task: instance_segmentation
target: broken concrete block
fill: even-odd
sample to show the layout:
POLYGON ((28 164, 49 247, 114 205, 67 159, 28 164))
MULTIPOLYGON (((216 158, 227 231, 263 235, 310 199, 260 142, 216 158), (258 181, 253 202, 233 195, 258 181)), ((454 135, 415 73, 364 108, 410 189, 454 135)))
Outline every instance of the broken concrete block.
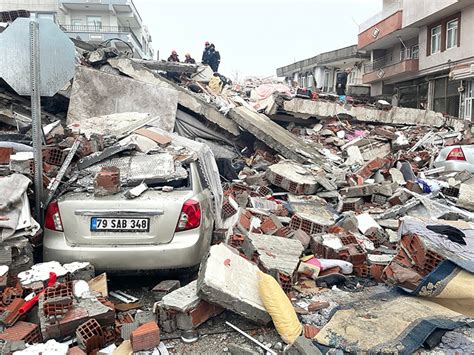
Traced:
POLYGON ((160 301, 164 296, 181 287, 180 281, 178 280, 164 280, 166 281, 162 281, 153 288, 152 291, 154 295, 156 301, 160 301))
POLYGON ((388 201, 392 206, 397 205, 402 205, 406 203, 412 196, 407 193, 407 192, 403 190, 398 190, 400 191, 395 192, 395 194, 391 196, 388 200, 388 201))
POLYGON ((269 182, 276 186, 282 187, 285 190, 298 195, 312 195, 317 191, 318 183, 317 179, 313 175, 310 170, 295 162, 291 161, 284 161, 270 166, 266 172, 266 177, 269 182))
POLYGON ((349 187, 344 188, 340 190, 340 194, 346 197, 361 197, 373 195, 376 192, 379 185, 375 184, 368 184, 364 185, 361 185, 349 187))
POLYGON ((207 259, 202 262, 197 282, 198 296, 211 303, 217 304, 255 322, 262 324, 266 324, 272 320, 266 311, 259 294, 257 274, 259 270, 256 265, 241 257, 235 249, 225 245, 220 244, 211 246, 207 259))
POLYGON ((300 241, 304 249, 308 248, 308 247, 310 243, 310 237, 307 233, 300 229, 296 230, 295 230, 291 238, 300 241))
POLYGON ((261 234, 250 233, 245 239, 242 248, 247 257, 251 258, 255 257, 259 265, 264 268, 264 270, 276 278, 280 272, 291 277, 294 273, 298 265, 300 256, 304 249, 300 242, 297 240, 283 238, 274 236, 270 236, 261 234))
POLYGON ((178 289, 163 297, 160 307, 169 313, 174 313, 176 320, 177 328, 184 330, 190 330, 197 327, 209 319, 219 314, 223 311, 222 307, 212 304, 200 299, 197 294, 197 281, 193 281, 187 285, 178 289))
POLYGON ((390 174, 392 178, 392 181, 397 183, 398 185, 403 186, 407 183, 406 182, 403 174, 400 170, 395 168, 391 168, 389 171, 390 174))
POLYGON ((474 185, 467 184, 463 182, 460 186, 459 191, 459 197, 457 201, 457 206, 463 208, 464 208, 472 212, 474 212, 474 185))
POLYGON ((372 216, 367 213, 366 213, 356 216, 356 218, 358 222, 358 227, 361 233, 365 235, 369 235, 373 233, 376 229, 381 229, 380 225, 376 222, 372 216))
POLYGON ((345 161, 345 165, 349 166, 354 165, 356 164, 361 165, 364 163, 364 159, 358 146, 349 146, 346 151, 348 156, 347 160, 345 161))

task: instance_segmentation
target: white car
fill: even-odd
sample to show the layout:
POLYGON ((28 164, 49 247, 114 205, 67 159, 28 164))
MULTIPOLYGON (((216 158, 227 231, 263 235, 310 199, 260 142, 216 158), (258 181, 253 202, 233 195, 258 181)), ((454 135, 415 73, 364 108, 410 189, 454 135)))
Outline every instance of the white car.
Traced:
POLYGON ((98 270, 111 271, 161 270, 172 269, 191 268, 199 264, 210 246, 214 223, 211 207, 210 191, 205 185, 198 172, 197 162, 192 162, 187 166, 188 178, 174 182, 174 191, 164 192, 158 189, 149 189, 135 199, 126 199, 121 193, 103 197, 97 197, 90 193, 67 193, 49 205, 46 212, 43 251, 44 261, 57 261, 64 263, 75 261, 90 261, 98 270))
POLYGON ((445 167, 445 171, 456 171, 454 172, 466 171, 474 173, 474 145, 456 145, 442 148, 433 165, 438 168, 441 167, 445 167))

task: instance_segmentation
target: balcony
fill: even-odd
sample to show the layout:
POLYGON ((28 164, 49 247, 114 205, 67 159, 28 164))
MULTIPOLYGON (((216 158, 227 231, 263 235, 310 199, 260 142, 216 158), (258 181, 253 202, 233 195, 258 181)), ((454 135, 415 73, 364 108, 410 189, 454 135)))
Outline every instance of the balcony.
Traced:
POLYGON ((130 23, 134 26, 142 26, 142 20, 140 15, 132 0, 59 0, 59 4, 62 9, 66 12, 73 11, 82 11, 86 10, 91 11, 96 11, 113 10, 117 17, 125 16, 130 19, 134 23, 130 23))
POLYGON ((365 49, 370 45, 383 38, 397 31, 402 29, 403 15, 401 4, 395 3, 393 7, 390 7, 381 13, 370 19, 359 27, 358 44, 358 49, 365 49))
POLYGON ((419 61, 417 57, 404 56, 402 55, 399 61, 395 63, 387 63, 387 57, 378 58, 378 59, 364 66, 363 84, 370 84, 379 81, 397 78, 408 77, 419 71, 419 61))
POLYGON ((139 55, 140 57, 144 57, 143 48, 141 43, 130 27, 120 26, 111 26, 89 25, 60 25, 60 28, 72 38, 79 38, 84 41, 88 42, 99 43, 115 38, 119 39, 130 44, 139 55))

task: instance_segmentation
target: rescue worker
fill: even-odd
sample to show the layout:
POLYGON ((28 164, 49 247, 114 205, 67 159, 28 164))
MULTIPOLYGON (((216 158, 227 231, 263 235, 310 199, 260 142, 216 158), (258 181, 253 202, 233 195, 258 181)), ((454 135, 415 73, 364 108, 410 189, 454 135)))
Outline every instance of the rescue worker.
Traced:
POLYGON ((189 53, 186 53, 185 55, 185 59, 184 63, 192 64, 196 64, 195 58, 194 60, 189 53))
POLYGON ((345 101, 346 91, 348 76, 351 72, 353 68, 347 68, 345 71, 337 75, 336 84, 336 91, 337 95, 339 95, 341 101, 345 101))
POLYGON ((167 61, 170 62, 180 62, 178 55, 176 51, 177 50, 173 50, 171 54, 168 58, 167 61))
POLYGON ((218 70, 220 63, 221 59, 219 51, 217 51, 215 50, 215 46, 216 45, 212 44, 210 46, 210 57, 209 64, 212 69, 215 73, 219 71, 218 70))
POLYGON ((205 48, 203 52, 202 59, 202 64, 209 65, 210 55, 211 55, 210 50, 210 44, 207 40, 205 43, 205 48))

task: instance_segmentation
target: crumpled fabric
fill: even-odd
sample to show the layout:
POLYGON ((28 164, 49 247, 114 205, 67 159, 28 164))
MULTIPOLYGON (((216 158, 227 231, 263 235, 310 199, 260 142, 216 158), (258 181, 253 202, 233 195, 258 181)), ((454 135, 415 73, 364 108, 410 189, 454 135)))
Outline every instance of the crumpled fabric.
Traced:
POLYGON ((4 211, 11 208, 19 203, 21 199, 21 197, 26 191, 28 187, 31 182, 28 178, 23 175, 19 174, 14 174, 0 179, 0 211, 4 211))
POLYGON ((252 96, 251 99, 255 101, 260 101, 265 99, 273 95, 275 92, 283 94, 289 96, 291 96, 291 92, 289 87, 287 85, 281 84, 263 84, 259 86, 252 92, 252 96))

